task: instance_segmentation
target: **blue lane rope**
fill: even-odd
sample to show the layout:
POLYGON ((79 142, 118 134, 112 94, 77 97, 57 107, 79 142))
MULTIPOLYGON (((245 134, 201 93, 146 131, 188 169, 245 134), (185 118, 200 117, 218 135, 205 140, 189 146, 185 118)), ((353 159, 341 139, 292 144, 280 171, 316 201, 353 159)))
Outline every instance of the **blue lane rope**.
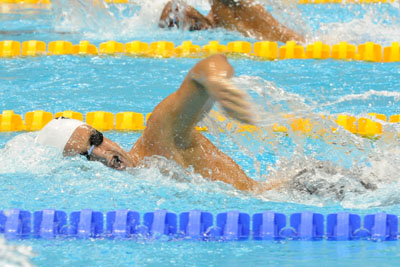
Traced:
POLYGON ((170 240, 190 239, 202 241, 272 240, 288 239, 293 240, 357 240, 364 239, 377 241, 396 240, 400 238, 398 230, 398 216, 385 213, 377 213, 364 216, 362 225, 361 215, 344 212, 329 214, 325 217, 321 214, 308 211, 292 214, 288 217, 284 214, 267 211, 251 215, 247 213, 236 211, 230 211, 217 214, 215 222, 213 214, 198 210, 194 210, 178 214, 162 210, 145 213, 141 216, 138 212, 129 210, 110 211, 105 214, 89 209, 73 212, 68 216, 66 212, 52 209, 31 212, 18 209, 0 210, 0 232, 8 239, 31 238, 42 238, 46 239, 61 238, 95 238, 128 239, 142 238, 157 239, 165 235, 170 240))

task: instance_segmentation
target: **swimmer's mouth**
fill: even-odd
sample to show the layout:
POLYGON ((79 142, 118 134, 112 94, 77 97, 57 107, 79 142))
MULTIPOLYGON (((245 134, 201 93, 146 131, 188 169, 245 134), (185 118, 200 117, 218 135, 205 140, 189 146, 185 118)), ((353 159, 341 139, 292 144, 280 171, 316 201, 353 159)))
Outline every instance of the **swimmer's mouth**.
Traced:
POLYGON ((126 169, 126 165, 124 163, 119 157, 119 156, 116 155, 112 157, 110 161, 109 161, 107 165, 112 168, 118 170, 124 170, 126 169))
POLYGON ((89 161, 95 161, 100 162, 106 166, 117 170, 124 170, 127 168, 127 164, 117 155, 112 156, 109 160, 105 159, 107 158, 97 157, 93 155, 88 158, 89 161))

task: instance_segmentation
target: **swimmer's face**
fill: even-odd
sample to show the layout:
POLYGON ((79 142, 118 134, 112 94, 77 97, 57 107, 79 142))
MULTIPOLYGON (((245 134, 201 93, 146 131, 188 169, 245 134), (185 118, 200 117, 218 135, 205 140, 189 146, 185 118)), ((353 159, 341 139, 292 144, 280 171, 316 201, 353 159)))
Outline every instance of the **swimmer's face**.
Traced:
POLYGON ((168 16, 165 21, 167 27, 170 28, 175 27, 179 28, 179 15, 178 17, 179 10, 178 6, 172 3, 171 3, 166 6, 168 14, 168 16))
POLYGON ((75 130, 64 149, 64 155, 68 156, 72 156, 80 154, 86 155, 94 144, 94 146, 90 154, 87 158, 92 161, 97 161, 101 162, 107 166, 119 170, 123 170, 129 167, 134 167, 133 162, 129 154, 118 145, 107 138, 103 137, 101 141, 93 144, 90 137, 96 137, 96 130, 92 127, 88 125, 81 125, 75 130))
MULTIPOLYGON (((182 24, 183 29, 188 29, 186 30, 193 31, 202 30, 210 28, 209 25, 206 24, 197 19, 185 17, 182 24)), ((169 18, 167 24, 169 28, 171 28, 175 27, 180 28, 180 21, 178 17, 174 17, 176 18, 169 18)))
POLYGON ((189 16, 185 13, 182 18, 182 24, 181 22, 179 14, 179 9, 177 5, 175 6, 171 5, 169 9, 168 17, 165 21, 165 25, 166 24, 168 28, 175 28, 173 27, 180 28, 182 25, 183 29, 186 29, 192 31, 208 29, 211 27, 207 24, 203 22, 198 18, 197 17, 189 16))

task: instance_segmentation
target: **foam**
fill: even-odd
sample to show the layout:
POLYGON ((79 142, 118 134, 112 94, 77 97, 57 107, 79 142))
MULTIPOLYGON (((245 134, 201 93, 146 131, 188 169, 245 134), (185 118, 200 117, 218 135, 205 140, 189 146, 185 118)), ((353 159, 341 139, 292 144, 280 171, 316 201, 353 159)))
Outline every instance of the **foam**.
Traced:
POLYGON ((16 266, 29 267, 34 266, 30 261, 30 260, 34 255, 34 254, 31 247, 19 245, 11 245, 7 244, 5 239, 4 238, 0 236, 0 265, 3 266, 16 266))

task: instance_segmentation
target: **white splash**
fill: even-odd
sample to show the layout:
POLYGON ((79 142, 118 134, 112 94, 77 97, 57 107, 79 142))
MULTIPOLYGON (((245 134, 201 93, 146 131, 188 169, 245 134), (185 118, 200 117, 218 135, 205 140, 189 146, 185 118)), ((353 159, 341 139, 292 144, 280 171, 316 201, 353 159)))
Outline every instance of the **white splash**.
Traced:
MULTIPOLYGON (((86 39, 121 39, 142 37, 144 36, 149 37, 147 33, 150 31, 157 34, 157 31, 166 33, 165 31, 158 28, 159 19, 163 9, 168 0, 157 0, 149 1, 139 0, 133 1, 127 5, 110 5, 97 0, 53 0, 53 7, 54 16, 53 23, 55 30, 59 32, 66 32, 82 34, 86 39)), ((263 1, 257 1, 264 5, 269 5, 272 9, 272 13, 275 18, 285 25, 306 36, 310 35, 311 31, 296 4, 294 1, 278 1, 267 0, 263 1)), ((209 0, 176 0, 184 5, 188 4, 193 6, 205 15, 209 12, 210 8, 209 0)))
MULTIPOLYGON (((286 92, 273 84, 258 77, 242 76, 235 79, 236 84, 243 88, 247 88, 249 93, 256 93, 257 111, 261 120, 259 126, 262 131, 253 133, 244 137, 251 138, 251 143, 240 134, 228 130, 227 125, 231 120, 222 123, 215 120, 212 123, 225 130, 233 142, 238 145, 243 153, 253 158, 264 153, 266 149, 273 151, 279 159, 274 166, 267 166, 268 175, 263 177, 253 177, 261 181, 283 181, 283 185, 276 190, 266 192, 260 196, 263 200, 301 203, 321 206, 339 203, 344 207, 355 208, 366 208, 376 206, 382 206, 400 203, 400 197, 393 197, 394 192, 400 192, 400 183, 397 175, 400 171, 400 143, 397 137, 398 129, 389 124, 384 124, 384 135, 378 140, 373 140, 354 135, 340 127, 331 120, 324 119, 313 111, 322 105, 297 94, 286 92), (308 136, 316 136, 315 140, 310 143, 310 137, 294 132, 282 114, 289 113, 301 118, 307 118, 315 126, 308 136), (268 129, 275 121, 289 129, 286 136, 280 136, 268 129), (328 132, 321 136, 317 133, 323 129, 333 128, 339 128, 337 133, 328 132), (289 139, 293 143, 288 150, 287 144, 289 139), (321 153, 325 159, 320 161, 321 153), (369 201, 364 201, 367 196, 369 201)), ((398 92, 381 92, 371 91, 358 95, 349 95, 342 97, 341 101, 349 101, 357 99, 367 99, 374 95, 384 96, 388 97, 388 101, 395 102, 400 101, 398 92)), ((213 134, 219 134, 210 123, 206 123, 211 130, 213 134)), ((256 162, 253 168, 259 168, 260 164, 256 162)))
POLYGON ((63 32, 68 32, 82 34, 86 39, 114 40, 130 38, 135 38, 135 36, 142 35, 150 30, 153 31, 158 29, 158 21, 164 6, 168 0, 139 1, 140 8, 133 4, 123 5, 109 5, 103 1, 95 0, 53 0, 53 11, 54 15, 53 24, 56 31, 63 32))
POLYGON ((0 173, 14 173, 18 172, 39 174, 52 172, 60 167, 63 158, 57 151, 47 147, 40 146, 35 144, 34 140, 37 134, 38 133, 23 133, 16 136, 7 143, 3 149, 0 149, 0 173))
POLYGON ((156 0, 152 1, 142 1, 140 4, 140 10, 131 17, 124 18, 121 22, 122 29, 121 36, 133 36, 137 33, 149 30, 154 30, 158 28, 159 20, 163 9, 168 0, 156 0))
POLYGON ((9 267, 29 267, 34 266, 30 261, 30 260, 34 255, 34 254, 31 247, 19 245, 11 245, 7 244, 5 239, 2 237, 0 237, 0 266, 9 267))
POLYGON ((357 17, 348 22, 321 23, 314 35, 314 41, 321 41, 327 44, 333 45, 343 41, 356 45, 371 41, 386 46, 391 44, 391 42, 397 42, 400 31, 400 22, 397 17, 386 14, 379 13, 371 7, 372 9, 368 10, 363 17, 357 17), (384 21, 388 21, 385 24, 384 21))
POLYGON ((399 92, 391 91, 387 91, 383 90, 383 91, 370 90, 359 94, 351 94, 341 97, 335 101, 330 102, 322 104, 323 107, 332 106, 341 103, 346 102, 350 102, 356 100, 367 100, 375 96, 388 98, 393 99, 394 102, 398 102, 400 99, 400 94, 399 92))
POLYGON ((298 6, 298 1, 292 0, 257 0, 257 2, 266 7, 270 7, 272 9, 271 12, 274 18, 287 27, 302 35, 306 37, 307 40, 311 38, 312 30, 311 32, 311 27, 307 19, 301 11, 298 6))
POLYGON ((54 14, 53 21, 54 30, 60 32, 81 33, 88 34, 88 38, 90 35, 101 36, 105 38, 111 39, 115 37, 114 33, 119 31, 120 27, 120 24, 114 14, 107 9, 107 4, 102 1, 96 0, 56 0, 52 2, 52 9, 54 14))

